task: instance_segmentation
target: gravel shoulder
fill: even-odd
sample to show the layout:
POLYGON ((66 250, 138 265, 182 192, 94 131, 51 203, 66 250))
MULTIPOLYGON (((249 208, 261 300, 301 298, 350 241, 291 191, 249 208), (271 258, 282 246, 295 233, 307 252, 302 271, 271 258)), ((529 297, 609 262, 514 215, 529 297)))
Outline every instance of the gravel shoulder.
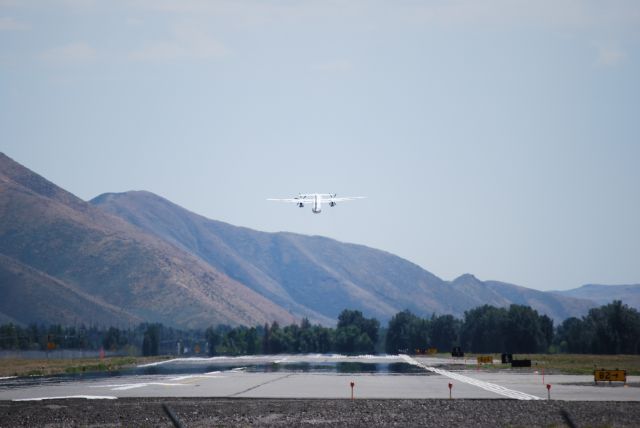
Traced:
POLYGON ((369 400, 280 399, 144 398, 127 398, 114 400, 98 400, 72 399, 25 402, 0 401, 0 427, 63 426, 108 426, 175 427, 168 413, 174 414, 180 424, 187 427, 232 426, 347 426, 351 427, 390 426, 457 426, 492 427, 500 426, 521 427, 573 426, 607 427, 637 427, 640 420, 640 402, 523 401, 494 399, 488 400, 369 400))

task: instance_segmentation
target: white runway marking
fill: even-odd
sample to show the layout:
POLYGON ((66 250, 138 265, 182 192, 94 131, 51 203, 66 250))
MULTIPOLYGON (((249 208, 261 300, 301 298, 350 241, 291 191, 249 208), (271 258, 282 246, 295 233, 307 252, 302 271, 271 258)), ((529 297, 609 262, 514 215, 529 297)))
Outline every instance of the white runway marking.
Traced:
POLYGON ((111 388, 111 390, 116 391, 133 389, 151 386, 188 386, 187 384, 175 383, 153 382, 145 382, 141 383, 120 384, 102 385, 93 385, 89 387, 96 388, 111 388))
POLYGON ((262 363, 284 363, 313 360, 323 360, 336 361, 343 360, 347 361, 370 360, 374 361, 377 360, 383 361, 398 360, 398 355, 354 355, 332 354, 297 354, 293 355, 280 355, 275 357, 270 355, 223 356, 205 357, 199 357, 177 358, 138 365, 137 367, 148 367, 178 363, 186 363, 190 364, 199 363, 203 364, 210 363, 223 363, 225 362, 236 363, 240 361, 246 361, 259 364, 262 363))
POLYGON ((189 386, 189 383, 178 383, 181 381, 191 379, 211 379, 224 378, 225 376, 218 375, 221 372, 212 372, 204 374, 185 375, 174 377, 167 379, 171 382, 144 382, 120 384, 98 385, 91 385, 92 388, 111 388, 112 391, 117 391, 134 389, 152 386, 189 386))
POLYGON ((253 360, 267 357, 265 356, 246 355, 248 356, 236 356, 232 357, 226 356, 204 357, 199 357, 177 358, 150 363, 138 365, 137 367, 149 367, 175 363, 179 362, 192 363, 212 363, 230 360, 234 361, 245 360, 253 360))
POLYGON ((114 396, 103 396, 81 395, 72 395, 70 396, 56 396, 46 397, 30 398, 14 399, 11 401, 36 401, 49 400, 62 399, 81 398, 90 400, 95 399, 103 399, 114 400, 118 398, 114 396))
MULTIPOLYGON (((202 378, 207 379, 219 378, 223 378, 226 376, 212 374, 206 373, 208 374, 202 374, 186 375, 170 378, 171 381, 178 381, 188 379, 202 378)), ((212 373, 216 373, 217 372, 212 372, 212 373)))
POLYGON ((541 400, 542 398, 522 392, 506 388, 499 385, 483 381, 456 373, 441 369, 424 365, 407 355, 400 355, 407 363, 421 367, 427 370, 468 384, 473 385, 488 391, 511 398, 522 400, 541 400))

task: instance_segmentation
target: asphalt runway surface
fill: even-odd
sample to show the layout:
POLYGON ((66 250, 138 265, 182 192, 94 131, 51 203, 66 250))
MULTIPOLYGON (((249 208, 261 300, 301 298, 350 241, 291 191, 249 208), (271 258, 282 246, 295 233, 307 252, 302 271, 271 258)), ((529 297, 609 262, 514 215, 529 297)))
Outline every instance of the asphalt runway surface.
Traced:
POLYGON ((544 376, 536 368, 493 370, 478 369, 472 360, 441 358, 398 356, 280 355, 276 356, 193 358, 171 360, 139 367, 128 372, 82 375, 0 379, 0 400, 25 400, 73 397, 105 398, 146 397, 292 398, 313 398, 336 399, 350 398, 352 381, 354 397, 373 399, 448 399, 450 391, 453 398, 486 399, 546 400, 550 392, 551 399, 572 401, 640 401, 640 377, 629 376, 627 386, 617 383, 596 385, 591 376, 553 374, 544 376), (550 391, 545 387, 551 385, 550 391))
POLYGON ((179 426, 244 425, 273 426, 277 425, 352 426, 390 425, 427 426, 457 425, 498 426, 637 426, 640 419, 640 377, 629 377, 627 385, 594 383, 593 377, 553 374, 544 376, 536 368, 493 370, 478 368, 473 360, 404 356, 277 355, 267 356, 196 358, 177 359, 141 366, 123 372, 25 378, 0 378, 0 426, 179 426))

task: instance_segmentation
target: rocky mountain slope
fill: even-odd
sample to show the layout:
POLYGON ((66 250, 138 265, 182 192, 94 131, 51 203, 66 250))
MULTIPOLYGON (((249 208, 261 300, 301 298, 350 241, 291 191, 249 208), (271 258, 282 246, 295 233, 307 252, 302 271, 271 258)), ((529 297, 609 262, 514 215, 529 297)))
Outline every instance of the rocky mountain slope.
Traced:
POLYGON ((158 321, 177 326, 204 326, 217 323, 254 324, 274 321, 292 322, 295 318, 285 310, 191 254, 118 218, 74 196, 0 153, 0 285, 2 318, 24 323, 33 321, 67 323, 94 321, 122 325, 139 320, 158 321))

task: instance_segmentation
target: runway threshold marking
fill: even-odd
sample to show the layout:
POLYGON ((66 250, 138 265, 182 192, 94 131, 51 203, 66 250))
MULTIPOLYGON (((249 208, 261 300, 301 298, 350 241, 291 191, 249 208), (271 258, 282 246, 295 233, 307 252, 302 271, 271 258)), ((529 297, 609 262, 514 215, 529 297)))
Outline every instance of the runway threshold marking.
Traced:
POLYGON ((497 394, 520 400, 542 400, 542 398, 533 395, 503 387, 499 385, 483 381, 445 370, 425 365, 419 362, 407 355, 401 354, 400 357, 408 363, 414 365, 424 368, 426 370, 436 373, 461 382, 466 383, 497 394))

